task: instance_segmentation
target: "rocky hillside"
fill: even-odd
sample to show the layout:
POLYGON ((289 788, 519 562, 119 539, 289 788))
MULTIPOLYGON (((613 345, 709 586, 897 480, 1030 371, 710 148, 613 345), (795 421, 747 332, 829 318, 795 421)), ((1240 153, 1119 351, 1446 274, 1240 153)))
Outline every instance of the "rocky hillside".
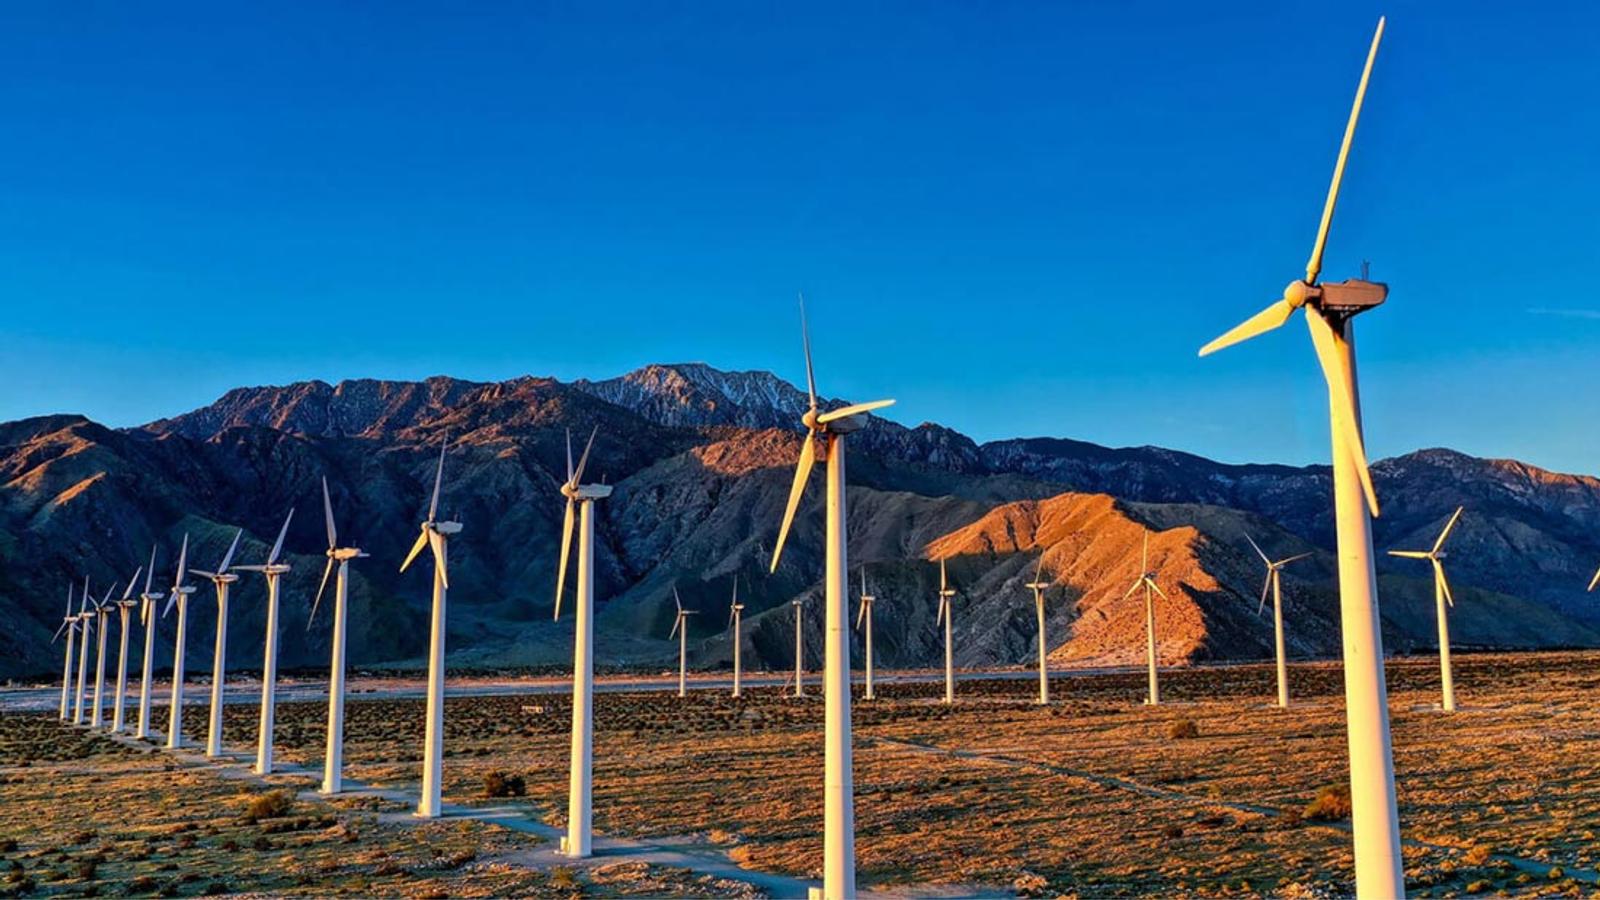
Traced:
MULTIPOLYGON (((601 662, 650 667, 670 660, 671 588, 702 612, 690 631, 698 665, 727 663, 726 602, 735 578, 747 603, 747 660, 780 668, 792 664, 791 598, 809 596, 806 629, 820 629, 820 483, 811 491, 777 575, 765 570, 796 452, 803 393, 769 373, 725 373, 700 364, 648 367, 614 380, 565 384, 539 377, 484 384, 439 377, 422 382, 350 381, 233 390, 208 407, 132 429, 111 430, 77 416, 48 416, 0 425, 0 677, 46 673, 57 667, 60 647, 48 647, 68 581, 88 574, 98 585, 124 580, 160 546, 159 581, 170 581, 175 546, 188 532, 196 565, 214 564, 235 527, 245 527, 244 561, 261 556, 288 507, 299 507, 286 544, 296 570, 286 584, 283 652, 286 666, 325 665, 328 622, 304 623, 323 563, 318 483, 328 476, 343 534, 374 555, 353 568, 351 658, 359 664, 416 661, 426 634, 427 571, 395 571, 423 513, 438 442, 450 440, 443 507, 467 526, 452 546, 451 662, 459 667, 557 664, 570 657, 571 621, 550 622, 561 503, 554 486, 564 464, 564 431, 600 427, 592 471, 617 487, 597 520, 601 662)), ((1064 439, 1016 439, 980 445, 947 427, 875 421, 851 441, 851 564, 866 568, 880 598, 877 655, 890 666, 932 665, 940 652, 933 620, 934 559, 947 556, 958 587, 958 658, 964 665, 1021 662, 1032 652, 1031 602, 1021 585, 1042 552, 1051 591, 1052 656, 1064 662, 1125 662, 1142 652, 1142 606, 1121 597, 1136 570, 1140 535, 1149 526, 1153 559, 1172 600, 1158 605, 1162 655, 1170 662, 1264 656, 1269 634, 1253 608, 1262 573, 1242 536, 1248 531, 1275 551, 1318 550, 1289 580, 1292 648, 1306 656, 1337 652, 1327 469, 1228 465, 1160 448, 1113 449, 1064 439)), ((1600 606, 1581 590, 1600 555, 1600 480, 1431 449, 1375 464, 1386 515, 1376 524, 1379 548, 1426 544, 1457 503, 1469 508, 1450 549, 1458 641, 1489 646, 1600 644, 1600 606)), ((1434 635, 1427 570, 1383 559, 1383 610, 1390 649, 1429 647, 1434 635)), ((234 594, 229 661, 248 669, 260 652, 262 588, 250 578, 234 594)), ((195 602, 196 635, 211 631, 212 603, 195 602)), ((196 637, 189 655, 205 666, 210 646, 196 637)), ((165 623, 161 664, 170 656, 171 622, 165 623)))

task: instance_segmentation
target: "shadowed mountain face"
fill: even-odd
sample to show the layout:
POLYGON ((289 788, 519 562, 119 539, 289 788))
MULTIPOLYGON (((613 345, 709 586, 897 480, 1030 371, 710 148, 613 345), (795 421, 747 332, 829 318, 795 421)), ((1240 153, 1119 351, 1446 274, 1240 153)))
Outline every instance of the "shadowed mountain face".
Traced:
MULTIPOLYGON (((598 507, 596 560, 600 663, 649 667, 673 661, 671 588, 704 614, 691 619, 691 647, 698 665, 726 665, 732 650, 724 627, 734 578, 747 605, 743 638, 751 666, 792 666, 792 599, 803 598, 809 665, 820 647, 821 484, 809 491, 778 573, 766 568, 799 445, 804 393, 767 372, 730 373, 697 364, 649 367, 613 380, 567 384, 531 376, 500 383, 355 381, 237 389, 202 409, 133 429, 111 430, 77 416, 48 416, 0 425, 0 676, 58 672, 61 647, 45 644, 59 623, 67 582, 89 575, 97 597, 111 579, 124 583, 158 545, 157 588, 170 586, 178 541, 191 535, 191 566, 214 566, 238 526, 246 529, 238 561, 259 561, 288 508, 299 508, 288 534, 281 656, 286 667, 327 665, 329 616, 305 622, 324 562, 318 479, 328 476, 342 537, 373 555, 352 565, 350 657, 357 666, 418 661, 425 643, 430 581, 426 563, 402 575, 396 569, 424 514, 438 445, 449 438, 442 512, 466 525, 453 541, 448 646, 453 666, 568 665, 572 622, 551 623, 566 436, 600 428, 589 473, 617 487, 598 507)), ((1336 655, 1339 645, 1328 468, 1224 464, 1161 448, 1114 449, 1063 439, 1015 439, 979 445, 946 427, 876 421, 849 439, 851 592, 864 565, 876 596, 876 656, 886 667, 932 665, 942 659, 942 634, 933 625, 938 558, 946 557, 956 586, 956 655, 959 665, 1025 663, 1035 653, 1032 595, 1023 587, 1043 554, 1052 659, 1065 663, 1133 662, 1143 655, 1143 595, 1124 596, 1138 569, 1141 535, 1149 528, 1151 567, 1169 597, 1156 599, 1157 638, 1164 661, 1255 658, 1270 654, 1270 621, 1255 614, 1263 570, 1244 538, 1247 531, 1273 555, 1316 551, 1285 573, 1289 643, 1296 655, 1336 655)), ((1456 504, 1467 506, 1446 563, 1458 596, 1451 629, 1458 644, 1517 647, 1600 643, 1600 608, 1582 590, 1600 555, 1600 480, 1428 449, 1373 466, 1386 514, 1375 524, 1377 548, 1427 547, 1456 504)), ((1435 642, 1431 583, 1426 565, 1380 557, 1382 607, 1389 650, 1428 648, 1435 642)), ((232 592, 229 661, 234 670, 259 669, 264 590, 250 575, 232 592)), ((216 608, 206 583, 192 601, 191 667, 206 669, 216 608)), ((158 665, 169 664, 172 618, 162 622, 158 665)))

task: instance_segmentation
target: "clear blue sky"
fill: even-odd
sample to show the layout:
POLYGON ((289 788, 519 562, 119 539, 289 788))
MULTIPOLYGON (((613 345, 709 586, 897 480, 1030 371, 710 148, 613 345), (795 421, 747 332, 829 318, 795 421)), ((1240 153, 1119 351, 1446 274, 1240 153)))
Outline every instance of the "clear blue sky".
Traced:
POLYGON ((1600 297, 1594 283, 1600 256, 1600 71, 1593 4, 1360 3, 786 4, 463 4, 6 4, 0 22, 0 420, 68 410, 123 426, 205 404, 230 386, 351 377, 609 377, 647 362, 694 360, 802 377, 793 294, 810 298, 822 389, 846 397, 898 396, 901 422, 941 421, 981 439, 1050 433, 1118 445, 1154 443, 1236 461, 1326 460, 1326 405, 1303 324, 1201 361, 1199 345, 1272 300, 1303 268, 1361 62, 1379 12, 1390 18, 1329 248, 1327 277, 1354 276, 1363 257, 1392 288, 1389 304, 1359 321, 1369 444, 1377 456, 1438 444, 1578 472, 1600 472, 1600 297))

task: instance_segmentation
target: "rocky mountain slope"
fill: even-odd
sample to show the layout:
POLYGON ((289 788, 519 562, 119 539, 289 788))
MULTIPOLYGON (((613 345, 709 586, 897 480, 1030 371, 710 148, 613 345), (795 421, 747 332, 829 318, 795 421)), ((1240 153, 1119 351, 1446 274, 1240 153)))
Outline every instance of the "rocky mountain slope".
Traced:
MULTIPOLYGON (((327 618, 305 625, 323 562, 318 479, 328 476, 342 532, 374 556, 353 567, 351 659, 361 665, 417 660, 426 636, 427 573, 395 571, 423 513, 439 441, 450 440, 443 507, 467 526, 452 546, 451 661, 456 666, 557 665, 570 658, 571 621, 551 623, 565 429, 600 428, 592 471, 617 487, 597 519, 600 662, 647 667, 670 661, 671 588, 700 611, 690 635, 697 665, 727 664, 726 601, 735 578, 746 601, 746 660, 780 669, 792 664, 791 598, 807 597, 808 648, 819 647, 820 488, 813 486, 778 574, 765 571, 797 448, 802 392, 768 372, 731 373, 699 364, 649 367, 616 379, 568 384, 532 377, 485 384, 440 377, 420 382, 354 381, 236 389, 204 408, 129 430, 108 429, 77 416, 48 416, 0 425, 0 677, 46 673, 58 667, 60 647, 48 647, 69 579, 126 580, 159 544, 158 583, 170 582, 175 546, 187 532, 195 565, 213 564, 238 526, 246 530, 243 561, 261 556, 288 507, 298 508, 286 542, 295 571, 285 585, 283 660, 288 667, 326 665, 327 618)), ((1270 632, 1254 612, 1261 571, 1243 538, 1246 530, 1274 551, 1317 550, 1289 579, 1292 649, 1303 655, 1332 655, 1338 648, 1326 467, 1231 466, 1161 448, 1112 449, 1066 439, 1019 439, 980 444, 934 423, 911 428, 876 419, 851 444, 851 565, 865 567, 879 597, 877 657, 889 666, 933 665, 941 652, 933 622, 934 558, 947 557, 959 587, 957 657, 963 665, 1023 662, 1033 652, 1031 602, 1021 586, 1042 552, 1054 589, 1049 612, 1054 659, 1076 663, 1128 662, 1142 652, 1143 606, 1121 597, 1136 570, 1141 529, 1150 527, 1152 555, 1172 601, 1158 604, 1162 656, 1171 662, 1265 656, 1270 632)), ((1452 630, 1464 645, 1534 646, 1600 643, 1600 609, 1582 589, 1600 554, 1600 480, 1428 449, 1374 465, 1386 515, 1375 524, 1378 548, 1426 544, 1457 503, 1469 508, 1452 543, 1451 574, 1459 592, 1452 630)), ((1382 559, 1383 610, 1389 649, 1424 648, 1433 643, 1432 596, 1425 569, 1382 559)), ((249 578, 234 592, 229 662, 242 670, 259 666, 263 589, 249 578)), ((193 605, 196 635, 211 631, 209 585, 193 605)), ((195 637, 188 651, 204 667, 209 643, 195 637)), ((160 665, 170 656, 171 622, 164 624, 160 665)))

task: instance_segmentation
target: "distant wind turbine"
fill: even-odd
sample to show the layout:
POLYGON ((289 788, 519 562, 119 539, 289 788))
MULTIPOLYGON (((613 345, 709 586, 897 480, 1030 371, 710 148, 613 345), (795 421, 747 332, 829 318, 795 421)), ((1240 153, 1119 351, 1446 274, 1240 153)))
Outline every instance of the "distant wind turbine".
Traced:
POLYGON ((226 648, 229 602, 229 586, 238 580, 238 576, 229 572, 228 568, 244 531, 240 528, 214 573, 196 569, 195 573, 211 580, 215 587, 217 598, 217 614, 206 757, 217 758, 222 755, 222 719, 226 674, 226 648))
POLYGON ((98 729, 102 727, 104 706, 103 699, 105 676, 107 625, 111 609, 110 601, 116 585, 114 581, 107 589, 103 598, 95 604, 94 613, 99 632, 97 643, 96 675, 93 696, 93 705, 90 724, 91 729, 98 729))
POLYGON ((142 740, 149 738, 151 724, 151 698, 154 651, 154 639, 156 627, 155 602, 164 598, 163 594, 152 590, 157 547, 153 545, 150 561, 145 572, 145 585, 139 597, 140 605, 140 620, 145 630, 139 705, 139 715, 134 737, 142 740))
POLYGON ((732 633, 733 651, 733 674, 732 697, 742 697, 741 683, 742 679, 741 638, 742 612, 744 605, 738 601, 738 579, 736 574, 733 580, 732 599, 730 604, 729 627, 732 633))
POLYGON ((1442 709, 1449 713, 1456 710, 1450 652, 1450 642, 1446 604, 1453 608, 1453 596, 1445 575, 1443 561, 1447 554, 1442 548, 1462 514, 1464 508, 1458 506, 1429 551, 1391 550, 1388 555, 1399 557, 1429 560, 1432 566, 1434 578, 1442 689, 1442 709))
POLYGON ((420 534, 399 568, 403 573, 425 548, 430 549, 435 562, 429 657, 429 675, 426 710, 422 785, 417 817, 436 818, 441 814, 446 607, 448 586, 448 537, 463 530, 460 522, 437 521, 444 457, 448 442, 447 435, 441 443, 434 487, 427 517, 420 525, 420 534))
POLYGON ((348 583, 349 560, 368 556, 357 547, 341 548, 337 546, 337 535, 326 478, 323 477, 322 487, 328 544, 326 553, 328 561, 306 625, 309 631, 330 575, 336 563, 338 572, 335 584, 333 632, 330 639, 332 656, 330 668, 328 728, 323 781, 319 791, 324 794, 338 794, 342 789, 342 753, 346 673, 345 653, 346 649, 348 583))
POLYGON ((804 696, 803 677, 803 632, 802 621, 803 599, 797 598, 791 601, 794 612, 795 654, 794 697, 804 696))
POLYGON ((83 724, 88 668, 88 653, 89 635, 93 628, 95 612, 89 608, 90 599, 89 578, 85 576, 83 592, 80 598, 78 620, 80 637, 76 692, 74 702, 73 725, 83 724))
POLYGON ((1309 553, 1302 553, 1276 561, 1271 560, 1247 533, 1246 539, 1267 567, 1267 572, 1258 604, 1258 616, 1263 609, 1270 590, 1273 599, 1274 611, 1276 668, 1279 708, 1287 708, 1289 704, 1289 694, 1286 667, 1285 633, 1283 621, 1281 598, 1281 570, 1289 564, 1313 555, 1309 553))
POLYGON ((684 609, 676 587, 674 587, 674 597, 676 608, 676 614, 673 628, 669 635, 669 639, 674 635, 678 636, 680 645, 680 667, 678 697, 686 697, 686 664, 687 616, 699 614, 697 610, 684 609))
POLYGON ((936 627, 942 622, 944 630, 945 644, 945 685, 944 704, 952 704, 954 700, 955 688, 954 684, 952 624, 953 612, 952 604, 957 592, 948 585, 945 559, 940 559, 940 585, 938 593, 938 610, 936 616, 936 627))
POLYGON ((184 584, 187 573, 187 553, 188 535, 185 534, 177 563, 174 583, 167 598, 167 604, 162 613, 163 619, 176 603, 178 611, 177 627, 175 636, 168 736, 166 745, 168 749, 178 749, 183 745, 182 724, 186 642, 187 632, 187 601, 196 588, 184 584))
POLYGON ((65 632, 67 636, 63 679, 60 702, 59 721, 66 721, 69 716, 73 667, 73 657, 77 627, 77 617, 72 611, 72 586, 69 580, 67 595, 66 610, 61 625, 52 639, 53 644, 65 632))
POLYGON ((292 569, 288 563, 278 561, 289 525, 295 511, 291 507, 264 564, 238 567, 242 571, 260 572, 266 580, 267 599, 260 711, 259 715, 257 759, 253 771, 259 775, 272 774, 274 767, 275 695, 279 634, 278 612, 281 576, 292 569))
POLYGON ((824 839, 822 900, 834 900, 856 896, 855 877, 849 623, 848 614, 845 467, 845 437, 865 425, 865 413, 893 404, 892 399, 856 404, 826 412, 820 411, 802 299, 801 303, 802 335, 806 360, 809 407, 802 420, 806 431, 771 566, 775 572, 789 530, 818 454, 827 463, 824 664, 824 839))
POLYGON ((137 602, 132 596, 143 567, 138 567, 117 604, 119 616, 119 650, 117 666, 112 723, 110 730, 113 734, 121 733, 124 729, 126 710, 126 697, 127 663, 129 639, 129 625, 131 609, 137 602))
POLYGON ((1050 587, 1050 583, 1043 580, 1042 576, 1043 552, 1041 552, 1034 579, 1025 586, 1031 590, 1035 601, 1037 625, 1039 671, 1039 705, 1049 705, 1049 684, 1046 658, 1048 651, 1047 643, 1044 592, 1050 587))
POLYGON ((1146 529, 1143 536, 1140 570, 1133 583, 1124 595, 1124 600, 1142 587, 1144 588, 1148 676, 1148 694, 1146 702, 1149 705, 1159 705, 1160 701, 1157 665, 1157 657, 1153 610, 1153 592, 1166 600, 1167 596, 1156 583, 1155 578, 1156 572, 1150 570, 1148 562, 1148 530, 1146 529))
POLYGON ((856 627, 860 631, 865 626, 863 633, 864 649, 864 699, 869 700, 875 699, 874 681, 873 637, 873 607, 876 598, 869 592, 866 577, 866 569, 864 565, 861 574, 861 592, 856 627))

